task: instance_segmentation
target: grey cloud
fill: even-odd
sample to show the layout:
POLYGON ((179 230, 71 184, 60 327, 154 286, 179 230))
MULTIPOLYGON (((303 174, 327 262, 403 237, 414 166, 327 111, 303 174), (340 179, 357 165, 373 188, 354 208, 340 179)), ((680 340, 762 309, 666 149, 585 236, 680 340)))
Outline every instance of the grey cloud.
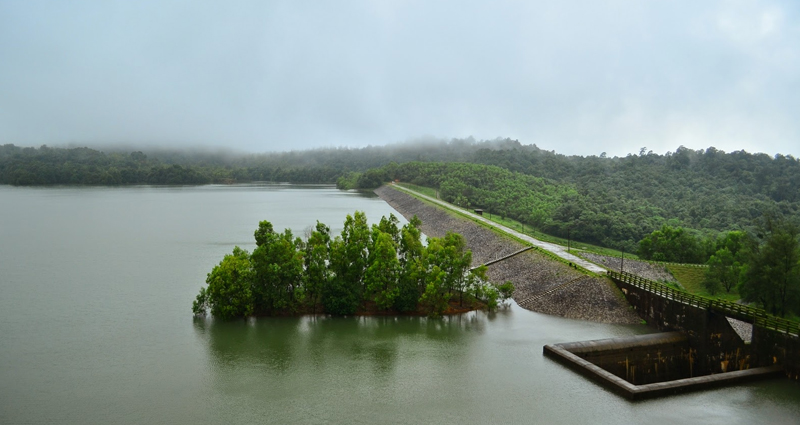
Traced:
POLYGON ((559 2, 525 1, 476 2, 358 1, 326 2, 295 1, 25 2, 0 1, 0 126, 0 142, 24 145, 72 143, 100 144, 119 143, 220 146, 253 151, 390 143, 419 136, 495 138, 510 137, 568 154, 624 155, 645 146, 661 153, 681 146, 798 154, 800 95, 800 17, 796 3, 787 1, 650 2, 624 1, 573 1, 559 2))

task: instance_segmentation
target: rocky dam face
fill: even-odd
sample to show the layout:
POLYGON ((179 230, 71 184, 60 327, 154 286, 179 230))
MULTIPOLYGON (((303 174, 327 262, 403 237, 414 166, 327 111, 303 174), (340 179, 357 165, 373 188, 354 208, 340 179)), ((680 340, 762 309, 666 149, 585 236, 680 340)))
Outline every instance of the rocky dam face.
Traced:
MULTIPOLYGON (((501 283, 510 280, 516 287, 513 299, 521 306, 529 310, 562 317, 608 323, 635 324, 641 321, 629 306, 616 286, 608 278, 588 276, 533 249, 489 266, 488 275, 491 281, 501 283)), ((374 191, 408 220, 415 215, 422 221, 421 229, 427 236, 442 237, 449 231, 461 233, 473 255, 473 266, 478 266, 520 250, 524 245, 464 218, 387 186, 383 186, 374 191)))

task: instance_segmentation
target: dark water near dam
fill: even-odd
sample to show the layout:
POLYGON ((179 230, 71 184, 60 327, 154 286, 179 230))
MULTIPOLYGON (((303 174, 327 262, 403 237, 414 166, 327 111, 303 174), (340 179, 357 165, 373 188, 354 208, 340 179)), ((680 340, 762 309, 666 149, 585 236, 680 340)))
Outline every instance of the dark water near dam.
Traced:
POLYGON ((339 233, 346 214, 363 209, 372 223, 394 211, 378 198, 340 191, 328 186, 243 185, 235 186, 94 188, 17 188, 0 185, 0 424, 132 424, 155 423, 196 424, 242 423, 365 424, 435 423, 448 424, 522 423, 563 424, 797 424, 800 420, 800 384, 781 379, 636 403, 626 401, 541 355, 544 344, 651 333, 647 327, 596 324, 541 315, 514 306, 496 313, 473 312, 440 320, 412 317, 346 318, 316 317, 261 319, 225 323, 192 319, 191 303, 212 267, 236 245, 251 250, 258 220, 270 220, 278 230, 288 227, 300 235, 318 219, 339 233))

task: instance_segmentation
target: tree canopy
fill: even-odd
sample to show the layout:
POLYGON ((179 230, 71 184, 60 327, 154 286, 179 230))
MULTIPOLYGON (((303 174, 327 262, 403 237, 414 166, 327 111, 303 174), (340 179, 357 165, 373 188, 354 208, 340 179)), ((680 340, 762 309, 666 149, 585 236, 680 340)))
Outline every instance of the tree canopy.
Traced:
POLYGON ((765 232, 762 236, 762 242, 752 246, 749 260, 742 273, 742 277, 739 287, 739 293, 745 301, 757 303, 774 315, 783 316, 791 312, 800 314, 800 242, 798 238, 798 227, 782 221, 767 220, 765 232))

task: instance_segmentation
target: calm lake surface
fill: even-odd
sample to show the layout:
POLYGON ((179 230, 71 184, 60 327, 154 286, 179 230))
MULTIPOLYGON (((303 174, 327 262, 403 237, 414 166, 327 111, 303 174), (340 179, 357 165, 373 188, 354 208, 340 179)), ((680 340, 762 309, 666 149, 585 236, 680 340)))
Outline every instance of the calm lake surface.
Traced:
POLYGON ((783 379, 636 403, 627 402, 542 356, 543 344, 647 333, 647 327, 603 325, 536 314, 514 306, 493 314, 478 312, 436 320, 421 318, 339 318, 317 317, 263 319, 225 323, 192 319, 191 303, 212 267, 236 245, 253 250, 253 233, 259 220, 270 220, 278 230, 288 227, 300 235, 318 219, 339 233, 346 214, 363 209, 372 223, 394 211, 378 198, 340 191, 328 186, 242 185, 234 186, 100 188, 16 188, 0 185, 0 424, 143 424, 147 423, 212 424, 230 423, 367 424, 436 423, 451 424, 520 423, 565 424, 603 423, 614 424, 800 424, 800 385, 783 379))

